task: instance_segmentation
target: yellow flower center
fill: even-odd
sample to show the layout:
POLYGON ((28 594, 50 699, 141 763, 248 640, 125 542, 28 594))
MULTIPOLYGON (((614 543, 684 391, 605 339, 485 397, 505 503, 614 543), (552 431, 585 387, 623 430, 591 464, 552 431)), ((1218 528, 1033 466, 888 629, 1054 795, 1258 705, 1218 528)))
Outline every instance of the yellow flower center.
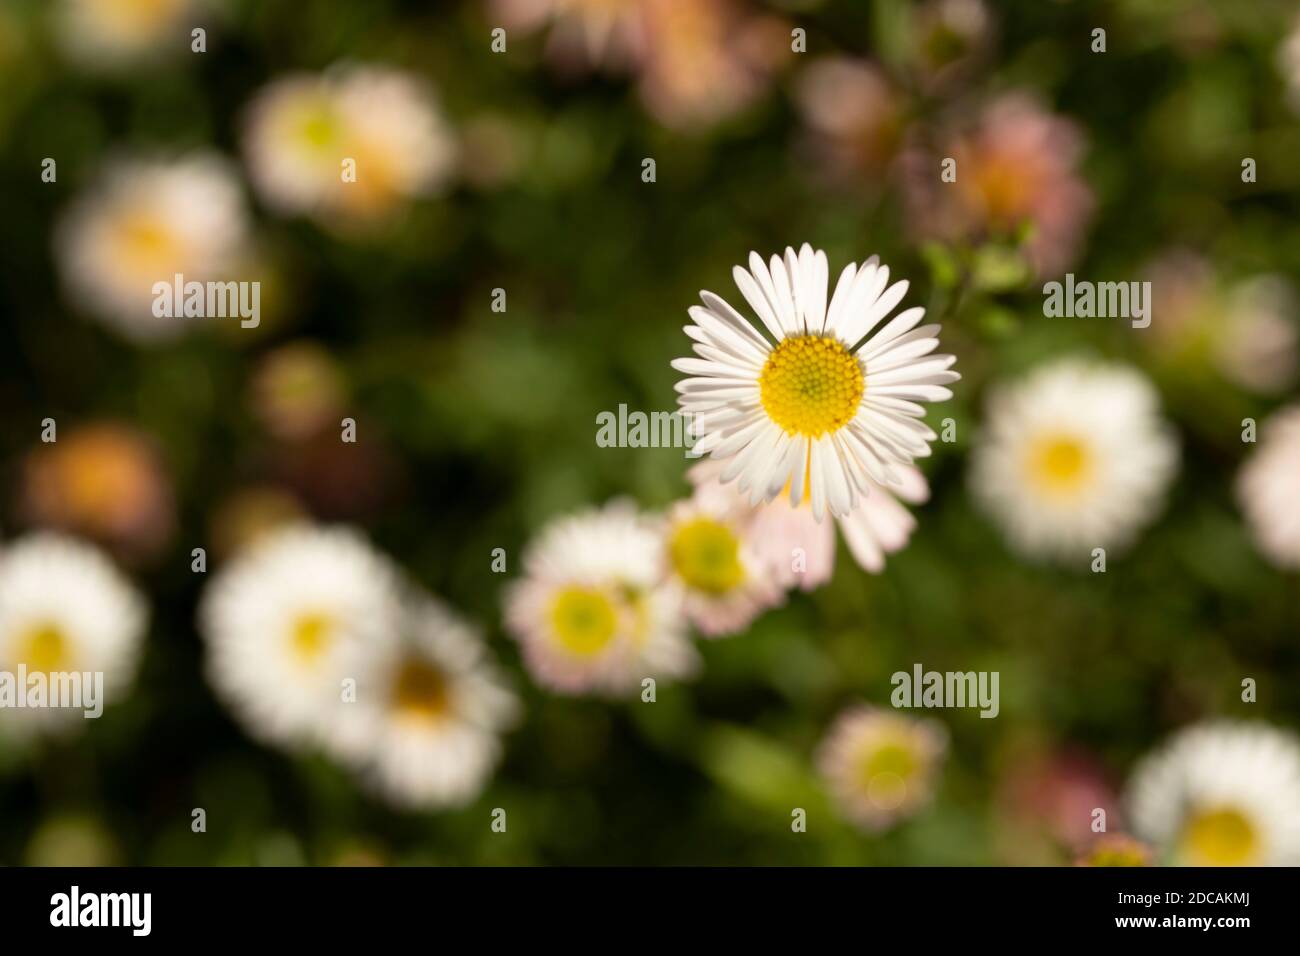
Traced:
POLYGON ((154 276, 154 273, 162 273, 176 266, 180 259, 181 250, 175 233, 162 218, 143 211, 128 215, 119 222, 117 249, 126 271, 136 274, 142 273, 159 278, 171 278, 164 275, 154 276))
POLYGON ((316 663, 325 652, 332 639, 335 622, 330 615, 320 612, 308 612, 300 615, 291 626, 290 641, 292 650, 302 663, 310 665, 316 663))
POLYGON ((612 599, 605 591, 593 587, 571 586, 559 591, 553 599, 550 610, 551 626, 560 644, 568 651, 578 656, 591 657, 602 651, 616 635, 619 614, 612 599))
POLYGON ((862 757, 860 766, 861 780, 870 801, 881 809, 894 809, 902 805, 908 794, 909 782, 918 769, 918 761, 912 749, 901 743, 887 743, 869 749, 862 757))
POLYGON ((1258 852, 1258 841, 1255 829, 1244 814, 1230 807, 1217 807, 1199 811, 1193 814, 1184 826, 1181 843, 1182 852, 1190 864, 1208 866, 1227 866, 1250 865, 1258 852))
POLYGON ((326 101, 310 106, 301 116, 298 131, 303 142, 313 149, 323 150, 335 143, 341 132, 339 117, 326 101))
POLYGON ((69 642, 61 627, 51 622, 43 622, 30 627, 18 640, 18 659, 29 672, 53 673, 62 670, 66 665, 70 656, 69 642))
POLYGON ((1068 496, 1076 494, 1083 489, 1093 472, 1093 462, 1091 450, 1084 441, 1070 435, 1047 435, 1033 442, 1030 447, 1028 459, 1028 470, 1031 482, 1041 491, 1049 495, 1068 496))
POLYGON ((670 559, 676 572, 689 587, 715 595, 725 594, 744 582, 745 574, 739 555, 739 540, 734 532, 726 523, 710 517, 698 517, 682 522, 673 530, 669 546, 670 559))
POLYGON ((761 403, 769 417, 788 434, 815 437, 837 430, 852 420, 864 393, 865 377, 861 364, 840 341, 831 336, 806 335, 785 338, 769 355, 759 377, 761 403))
POLYGON ((450 709, 450 688, 446 675, 438 668, 422 660, 408 659, 398 671, 393 689, 394 705, 400 715, 429 722, 437 722, 446 717, 450 709))

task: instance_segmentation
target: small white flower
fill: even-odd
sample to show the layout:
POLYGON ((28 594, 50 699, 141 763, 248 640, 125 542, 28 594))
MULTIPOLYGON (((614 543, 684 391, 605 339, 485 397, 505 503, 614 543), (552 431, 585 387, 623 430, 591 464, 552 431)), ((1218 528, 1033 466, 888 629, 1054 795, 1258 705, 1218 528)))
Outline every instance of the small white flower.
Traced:
POLYGON ((238 263, 248 238, 248 216, 239 185, 226 162, 206 152, 175 160, 123 160, 111 165, 98 185, 77 199, 56 228, 55 247, 69 291, 81 306, 131 338, 142 342, 172 338, 194 321, 180 316, 154 315, 154 283, 172 284, 179 273, 187 283, 223 280, 238 263))
POLYGON ((679 592, 663 583, 664 545, 655 527, 626 502, 614 502, 599 510, 590 510, 559 519, 546 527, 524 553, 525 576, 509 588, 505 613, 508 626, 520 642, 525 662, 538 682, 564 693, 622 694, 638 686, 644 678, 682 678, 694 673, 699 659, 687 635, 679 592))
POLYGON ((355 704, 348 700, 347 689, 367 683, 375 665, 399 638, 401 622, 401 581, 395 568, 356 533, 346 528, 323 528, 295 525, 268 533, 215 577, 204 593, 199 612, 208 652, 208 673, 212 684, 254 737, 270 743, 292 746, 317 745, 337 754, 351 754, 358 734, 355 704))
POLYGON ((908 289, 906 280, 889 285, 889 269, 873 257, 863 266, 847 265, 828 304, 828 266, 825 254, 806 245, 767 262, 751 252, 748 271, 738 266, 732 272, 739 289, 768 332, 770 340, 717 295, 701 292, 704 305, 689 308, 694 324, 686 327, 698 357, 674 360, 673 368, 691 377, 678 383, 679 403, 692 422, 696 451, 727 462, 720 478, 725 482, 736 479, 753 503, 772 500, 787 487, 794 505, 809 496, 815 518, 848 515, 875 483, 893 487, 902 481, 897 470, 930 453, 929 442, 937 436, 923 423, 924 403, 952 397, 946 385, 958 379, 953 356, 931 354, 938 345, 938 324, 919 326, 924 308, 907 309, 885 323, 908 289))
POLYGON ((1296 505, 1300 498, 1300 406, 1292 404, 1265 423, 1258 448, 1242 468, 1237 481, 1237 495, 1257 545, 1274 564, 1287 569, 1300 568, 1300 509, 1296 505))
POLYGON ((479 793, 499 760, 501 752, 500 734, 513 723, 519 712, 518 700, 505 686, 481 638, 436 600, 420 594, 407 599, 401 644, 388 653, 360 691, 361 742, 355 757, 367 778, 392 802, 407 807, 438 807, 465 804, 479 793))
POLYGON ((686 616, 705 636, 718 637, 742 631, 763 611, 784 602, 783 588, 753 549, 747 522, 753 510, 745 503, 705 494, 675 504, 664 522, 665 554, 670 578, 682 591, 686 616))
POLYGON ((1300 741, 1293 732, 1261 723, 1214 721, 1181 730, 1160 749, 1141 760, 1132 773, 1127 795, 1136 834, 1154 844, 1174 864, 1207 866, 1298 865, 1300 858, 1300 741))
POLYGON ((947 748, 947 733, 941 724, 931 720, 917 720, 891 712, 866 706, 855 706, 841 713, 821 743, 815 762, 845 817, 870 832, 881 831, 914 814, 931 799, 940 764, 947 748))
MULTIPOLYGON (((929 498, 928 484, 920 471, 913 466, 896 466, 900 484, 887 487, 872 482, 866 495, 852 512, 831 522, 816 522, 807 495, 799 505, 792 505, 785 495, 749 510, 746 535, 753 550, 782 588, 798 587, 808 592, 831 580, 835 556, 835 530, 838 526, 855 561, 867 572, 878 573, 884 570, 886 556, 905 547, 917 523, 904 504, 922 504, 929 498)), ((718 478, 722 465, 714 461, 704 461, 692 468, 688 475, 697 488, 697 495, 721 495, 734 502, 746 503, 734 485, 722 485, 718 478)))
POLYGON ((1088 555, 1093 548, 1122 549, 1154 518, 1177 467, 1178 447, 1170 428, 1159 417, 1157 392, 1139 372, 1123 367, 1070 358, 1041 367, 1020 382, 995 389, 988 402, 987 419, 973 452, 971 479, 976 498, 1002 526, 1012 545, 1029 556, 1068 560, 1088 555))
MULTIPOLYGON (((109 703, 122 698, 134 678, 147 621, 147 608, 141 596, 100 550, 72 538, 43 531, 18 540, 0 552, 0 670, 16 675, 20 665, 30 674, 102 673, 104 698, 109 703)), ((37 730, 68 730, 84 722, 84 711, 73 708, 7 709, 0 710, 0 724, 19 733, 37 730)))
POLYGON ((244 151, 251 178, 264 202, 282 213, 314 215, 332 224, 382 216, 403 200, 433 193, 445 182, 455 163, 455 146, 431 90, 414 75, 383 66, 344 65, 319 74, 293 74, 277 79, 259 92, 246 110, 244 151))

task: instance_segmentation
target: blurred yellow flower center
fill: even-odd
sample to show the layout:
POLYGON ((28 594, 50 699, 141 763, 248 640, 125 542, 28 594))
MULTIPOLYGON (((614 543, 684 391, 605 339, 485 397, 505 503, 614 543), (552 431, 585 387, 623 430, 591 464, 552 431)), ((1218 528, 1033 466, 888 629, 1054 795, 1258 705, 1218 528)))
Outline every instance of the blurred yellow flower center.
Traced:
POLYGON ((910 747, 897 743, 887 743, 869 749, 863 756, 860 766, 861 780, 869 799, 881 809, 895 809, 903 803, 907 795, 910 780, 918 768, 916 756, 910 747))
POLYGON ((553 600, 550 611, 551 624, 560 644, 572 653, 582 656, 595 656, 614 638, 617 629, 618 613, 610 596, 600 589, 578 586, 570 586, 559 591, 553 600))
POLYGON ((973 188, 968 194, 975 204, 981 208, 990 223, 1005 228, 1013 227, 1028 215, 1037 189, 1035 171, 1027 169, 1022 156, 985 156, 976 162, 972 183, 973 188))
POLYGON ((69 656, 69 643, 61 628, 57 625, 49 622, 43 622, 29 628, 18 640, 18 659, 31 672, 53 673, 62 670, 65 666, 69 656))
POLYGON ((128 270, 135 272, 154 272, 160 269, 170 269, 176 263, 168 264, 168 260, 175 260, 178 252, 175 233, 160 217, 145 213, 138 213, 126 216, 120 223, 117 249, 128 270))
POLYGON ((815 437, 837 430, 852 420, 864 393, 865 377, 861 364, 839 340, 829 336, 803 335, 784 339, 768 356, 759 378, 761 402, 769 417, 788 434, 815 437))
POLYGON ((408 659, 398 671, 393 691, 395 708, 403 716, 434 722, 444 718, 450 709, 450 688, 445 674, 438 668, 422 660, 408 659))
POLYGON ((739 540, 733 530, 724 522, 708 517, 698 517, 680 523, 672 532, 669 548, 671 562, 677 573, 689 587, 716 595, 724 594, 743 583, 745 572, 739 558, 739 540))
POLYGON ((1241 812, 1232 808, 1220 807, 1195 812, 1184 826, 1181 844, 1183 853, 1192 865, 1215 866, 1249 865, 1257 854, 1258 842, 1254 827, 1241 812))
POLYGON ((337 114, 328 102, 314 103, 304 111, 299 121, 298 132, 304 142, 314 149, 324 149, 334 143, 340 134, 340 123, 337 114))
POLYGON ((1070 495, 1078 492, 1090 478, 1093 468, 1092 456, 1089 447, 1082 441, 1072 436, 1060 435, 1049 435, 1038 439, 1031 444, 1028 465, 1030 480, 1044 493, 1059 495, 1070 495))
POLYGON ((292 650, 302 662, 309 664, 315 663, 324 653, 331 640, 334 622, 330 615, 318 612, 309 612, 300 615, 294 622, 291 628, 290 639, 292 650))

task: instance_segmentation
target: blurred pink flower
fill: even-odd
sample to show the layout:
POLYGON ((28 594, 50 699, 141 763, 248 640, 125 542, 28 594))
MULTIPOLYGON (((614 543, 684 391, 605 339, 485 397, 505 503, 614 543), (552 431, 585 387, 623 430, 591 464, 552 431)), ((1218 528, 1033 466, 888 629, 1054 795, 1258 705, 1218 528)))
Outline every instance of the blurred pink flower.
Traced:
POLYGON ((878 184, 880 176, 893 162, 901 145, 904 120, 903 105, 892 83, 883 70, 870 62, 843 57, 830 57, 815 61, 800 74, 795 90, 796 101, 808 130, 807 138, 814 161, 835 179, 878 184))
POLYGON ((1077 170, 1084 143, 1077 124, 1045 110, 1032 97, 1018 92, 1005 94, 987 106, 972 126, 943 138, 942 153, 920 147, 909 151, 905 187, 914 227, 921 236, 948 240, 1014 236, 1026 226, 1030 231, 1023 248, 1039 277, 1058 275, 1075 259, 1094 206, 1093 192, 1077 170), (956 159, 956 182, 941 181, 942 159, 956 159))
POLYGON ((1107 830, 1117 829, 1121 823, 1115 789, 1109 784, 1099 763, 1088 754, 1072 750, 1063 750, 1036 755, 1016 762, 1016 768, 1003 782, 1001 797, 1003 805, 1018 819, 1025 820, 1045 830, 1052 838, 1077 852, 1094 838, 1093 826, 1094 810, 1100 808, 1106 811, 1107 830))
POLYGON ((753 103, 768 85, 774 70, 790 55, 791 36, 785 21, 744 11, 732 0, 695 0, 689 4, 673 0, 645 0, 646 26, 646 48, 639 81, 639 94, 648 111, 664 125, 675 128, 704 127, 733 115, 753 103))

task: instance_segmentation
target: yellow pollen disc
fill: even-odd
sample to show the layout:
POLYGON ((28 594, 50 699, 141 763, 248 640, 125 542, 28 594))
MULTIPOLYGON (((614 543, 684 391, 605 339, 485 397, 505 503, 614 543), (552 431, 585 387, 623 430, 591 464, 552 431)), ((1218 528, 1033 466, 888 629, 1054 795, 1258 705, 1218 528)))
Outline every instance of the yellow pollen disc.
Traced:
POLYGON ((1183 828, 1181 846, 1183 854, 1191 865, 1214 866, 1250 865, 1259 847, 1254 826, 1239 810, 1228 807, 1220 807, 1198 811, 1191 816, 1183 828))
POLYGON ((324 653, 331 641, 334 624, 332 617, 324 613, 310 612, 299 616, 291 626, 290 643, 293 651, 302 662, 309 664, 315 663, 324 653))
POLYGON ((1047 435, 1030 444, 1027 466, 1031 482, 1044 493, 1059 496, 1070 496, 1082 490, 1093 473, 1093 462, 1091 450, 1084 441, 1069 435, 1047 435))
POLYGON ((69 642, 61 628, 52 623, 44 622, 31 627, 18 640, 18 660, 23 663, 29 672, 37 672, 52 673, 60 671, 69 659, 69 642))
POLYGON ((450 710, 450 687, 445 674, 438 668, 422 660, 409 659, 402 666, 397 674, 393 690, 394 706, 400 715, 427 721, 435 722, 445 717, 450 710))
POLYGON ((175 267, 180 251, 175 231, 160 217, 142 211, 127 216, 119 223, 118 232, 117 253, 127 270, 136 273, 150 273, 175 267))
POLYGON ((304 143, 313 149, 323 150, 336 142, 339 137, 341 130, 339 117, 328 102, 313 103, 309 108, 305 109, 298 121, 298 133, 304 143))
POLYGON ((761 403, 769 417, 788 434, 815 437, 838 430, 852 420, 864 393, 865 377, 861 364, 839 340, 829 336, 807 335, 785 338, 770 353, 759 377, 761 403))
POLYGON ((745 579, 745 573, 739 557, 739 539, 726 523, 710 517, 698 517, 682 522, 673 530, 669 546, 670 559, 676 572, 689 587, 715 595, 725 594, 743 583, 745 579))
POLYGON ((906 794, 908 783, 918 769, 918 762, 915 753, 908 747, 900 743, 889 743, 869 749, 863 756, 860 765, 862 783, 872 800, 881 805, 898 806, 906 794))
POLYGON ((618 621, 618 611, 612 599, 605 591, 592 587, 570 586, 559 591, 553 599, 550 609, 550 623, 559 643, 570 652, 578 656, 591 657, 602 651, 616 635, 618 621))

